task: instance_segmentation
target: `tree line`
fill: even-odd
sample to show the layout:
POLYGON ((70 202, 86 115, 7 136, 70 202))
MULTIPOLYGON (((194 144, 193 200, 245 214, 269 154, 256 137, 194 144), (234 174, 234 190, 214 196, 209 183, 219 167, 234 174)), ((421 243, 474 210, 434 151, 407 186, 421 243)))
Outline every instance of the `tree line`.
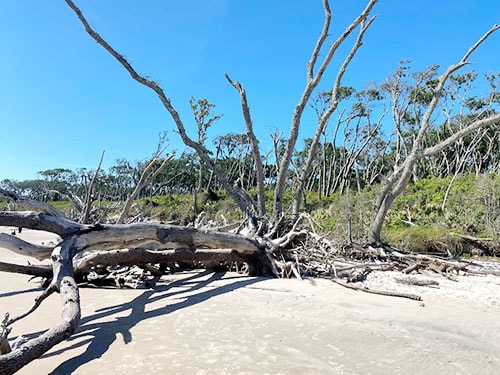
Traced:
MULTIPOLYGON (((412 74, 408 61, 404 62, 384 83, 360 90, 350 87, 341 87, 336 94, 341 103, 335 111, 335 120, 330 120, 323 129, 303 180, 304 188, 302 194, 315 191, 320 199, 336 193, 342 194, 349 190, 361 191, 364 187, 381 183, 401 161, 407 159, 418 132, 418 127, 436 85, 437 66, 412 74)), ((159 172, 138 192, 138 199, 157 195, 176 194, 224 190, 223 186, 205 162, 193 151, 185 150, 180 156, 171 158, 157 153, 152 157, 141 161, 116 160, 108 170, 99 169, 94 190, 97 199, 103 201, 125 201, 137 185, 148 166, 159 172)), ((500 96, 497 90, 500 74, 491 74, 481 77, 473 71, 452 75, 443 91, 440 108, 422 142, 426 145, 436 144, 465 128, 474 121, 497 113, 500 96), (477 94, 479 84, 482 88, 482 94, 477 94)), ((413 181, 425 178, 500 172, 500 123, 496 122, 487 127, 477 129, 440 151, 423 159, 411 172, 413 181)), ((222 115, 212 115, 216 106, 205 99, 196 100, 191 98, 194 119, 198 125, 198 142, 206 148, 216 165, 229 181, 240 181, 244 189, 255 194, 257 183, 257 174, 249 135, 231 133, 208 140, 207 131, 222 115)), ((6 179, 0 182, 1 187, 31 199, 46 202, 82 197, 87 194, 95 169, 81 168, 74 170, 63 168, 56 168, 38 172, 38 178, 21 181, 6 179)), ((273 151, 261 157, 263 164, 265 189, 269 191, 275 187, 280 163, 285 152, 286 139, 277 131, 269 135, 273 144, 273 151)), ((287 182, 290 192, 296 191, 314 140, 306 137, 301 149, 294 152, 287 176, 287 182)), ((320 122, 332 100, 332 92, 320 92, 308 102, 320 122)))

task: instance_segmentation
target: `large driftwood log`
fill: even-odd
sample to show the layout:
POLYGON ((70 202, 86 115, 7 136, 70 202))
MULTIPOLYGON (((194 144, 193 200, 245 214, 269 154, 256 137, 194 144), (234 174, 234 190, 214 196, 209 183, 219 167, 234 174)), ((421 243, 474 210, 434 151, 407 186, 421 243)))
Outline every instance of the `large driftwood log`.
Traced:
MULTIPOLYGON (((36 212, 17 212, 5 211, 0 213, 0 225, 9 226, 18 226, 56 233, 64 239, 68 236, 75 235, 74 254, 97 250, 101 252, 119 249, 171 250, 167 252, 153 253, 129 252, 125 251, 113 257, 120 263, 119 257, 123 256, 127 258, 126 262, 141 262, 146 255, 152 260, 161 261, 163 257, 165 262, 180 260, 212 260, 243 261, 252 263, 254 274, 273 274, 273 267, 272 262, 266 251, 265 244, 254 239, 236 234, 156 223, 139 223, 120 225, 107 224, 89 225, 80 224, 64 218, 36 212)), ((21 254, 43 258, 47 255, 47 249, 34 246, 18 239, 14 240, 11 238, 2 242, 4 247, 21 254)), ((101 254, 101 259, 112 256, 101 254)))
POLYGON ((149 263, 191 262, 243 262, 248 264, 249 274, 270 275, 277 273, 269 253, 268 243, 236 234, 154 223, 140 223, 120 225, 85 225, 49 213, 29 211, 2 211, 0 215, 0 226, 20 227, 51 232, 59 235, 63 240, 52 249, 31 244, 8 234, 0 236, 0 245, 11 251, 39 259, 51 258, 52 267, 0 263, 0 271, 23 273, 47 278, 51 280, 49 286, 37 297, 31 307, 23 314, 6 321, 0 356, 0 375, 12 374, 28 363, 41 356, 55 345, 69 337, 77 328, 80 317, 79 293, 75 280, 75 274, 81 274, 90 270, 92 266, 126 263, 145 265, 149 263), (12 324, 35 311, 45 298, 56 291, 61 295, 62 315, 60 323, 39 336, 18 347, 8 348, 7 336, 12 324))

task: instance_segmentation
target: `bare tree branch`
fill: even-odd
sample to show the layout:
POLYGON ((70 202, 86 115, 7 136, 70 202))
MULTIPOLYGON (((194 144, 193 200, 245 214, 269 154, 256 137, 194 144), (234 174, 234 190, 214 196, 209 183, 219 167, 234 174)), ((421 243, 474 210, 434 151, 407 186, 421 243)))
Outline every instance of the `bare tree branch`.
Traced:
POLYGON ((303 193, 308 173, 309 174, 311 166, 316 155, 317 146, 321 136, 331 116, 337 108, 339 103, 338 94, 342 79, 348 66, 358 50, 362 45, 363 36, 375 19, 375 17, 370 18, 366 23, 363 19, 360 26, 359 34, 351 50, 344 60, 337 74, 331 94, 330 104, 326 111, 320 117, 317 128, 310 146, 305 164, 301 168, 298 186, 294 193, 293 212, 294 217, 298 218, 303 193))
POLYGON ((49 258, 52 251, 53 247, 35 245, 25 241, 15 236, 10 235, 5 233, 0 233, 0 246, 8 249, 16 253, 28 256, 34 258, 38 260, 44 260, 49 258))
POLYGON ((319 66, 318 70, 314 75, 314 69, 323 46, 328 36, 330 25, 331 13, 328 0, 323 0, 323 4, 325 16, 325 22, 322 30, 308 64, 307 73, 308 79, 302 95, 293 112, 288 141, 285 150, 279 169, 274 195, 273 221, 277 222, 283 211, 283 205, 282 198, 288 176, 290 163, 298 136, 303 112, 312 94, 318 85, 337 50, 360 24, 367 19, 377 0, 370 0, 365 8, 361 13, 332 44, 329 48, 324 59, 319 66))
POLYGON ((256 173, 258 197, 258 212, 261 217, 264 217, 266 213, 265 211, 264 184, 264 171, 259 148, 259 143, 253 130, 253 122, 250 113, 250 111, 247 100, 246 92, 243 86, 238 82, 233 82, 227 73, 224 74, 229 83, 239 92, 241 101, 242 111, 246 126, 247 134, 250 141, 256 169, 256 173))
POLYGON ((431 155, 442 150, 471 132, 478 128, 490 125, 498 121, 498 114, 491 116, 487 119, 476 121, 467 127, 434 146, 423 149, 424 140, 431 123, 431 117, 442 95, 446 81, 448 80, 451 74, 469 63, 467 60, 470 56, 491 34, 500 29, 500 25, 495 25, 486 33, 471 47, 460 61, 456 64, 450 65, 444 73, 439 76, 438 81, 426 111, 421 120, 417 135, 414 139, 411 152, 401 164, 396 166, 394 171, 387 179, 377 199, 375 207, 374 216, 371 223, 369 236, 371 241, 375 243, 381 243, 381 233, 385 218, 389 209, 396 198, 404 191, 410 180, 414 168, 417 164, 426 154, 431 155))
POLYGON ((86 224, 88 223, 90 213, 93 201, 93 197, 95 186, 97 182, 98 175, 104 158, 104 150, 103 150, 98 166, 93 176, 90 184, 89 184, 83 207, 83 212, 81 216, 80 222, 86 224))
POLYGON ((153 90, 157 95, 165 108, 171 116, 185 145, 194 149, 202 159, 214 173, 224 188, 235 201, 242 212, 249 214, 246 204, 239 196, 227 179, 223 173, 212 160, 204 146, 193 140, 188 136, 179 114, 165 94, 163 90, 158 83, 139 74, 127 60, 124 56, 119 53, 109 44, 91 27, 81 11, 72 0, 65 0, 67 4, 75 13, 89 35, 121 64, 128 72, 133 79, 139 83, 153 90))
POLYGON ((123 224, 128 215, 131 207, 134 201, 137 197, 143 188, 144 188, 164 169, 168 162, 174 158, 175 152, 166 157, 159 166, 155 166, 155 164, 159 159, 164 150, 165 149, 161 149, 155 156, 152 160, 150 160, 141 174, 140 178, 135 187, 133 191, 127 199, 119 217, 116 224, 123 224), (156 169, 152 170, 154 166, 156 169))
POLYGON ((426 157, 434 155, 442 151, 456 142, 476 130, 482 128, 492 125, 496 123, 500 123, 500 113, 498 113, 483 119, 475 121, 466 127, 453 134, 449 137, 437 144, 433 146, 427 148, 422 151, 421 157, 426 157))
POLYGON ((0 188, 0 196, 4 196, 18 205, 18 207, 27 210, 34 210, 57 216, 64 217, 64 214, 50 205, 45 203, 24 198, 13 192, 0 188))

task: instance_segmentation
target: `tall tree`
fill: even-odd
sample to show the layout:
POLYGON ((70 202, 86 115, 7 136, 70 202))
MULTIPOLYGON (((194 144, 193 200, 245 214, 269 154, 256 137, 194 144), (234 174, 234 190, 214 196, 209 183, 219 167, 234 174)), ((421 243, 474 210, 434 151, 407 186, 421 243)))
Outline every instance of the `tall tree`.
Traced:
MULTIPOLYGON (((478 129, 500 122, 500 114, 496 113, 488 116, 482 116, 486 109, 479 112, 471 123, 467 126, 434 145, 425 146, 424 141, 433 121, 432 117, 441 99, 446 82, 454 72, 469 64, 468 60, 471 54, 492 34, 500 28, 497 24, 490 28, 465 54, 457 64, 451 65, 436 79, 429 82, 433 82, 420 90, 413 91, 413 100, 423 100, 428 103, 416 130, 411 146, 404 160, 397 161, 393 171, 386 180, 377 199, 374 209, 374 214, 370 229, 369 237, 371 242, 381 244, 381 233, 387 213, 395 199, 402 193, 408 184, 417 164, 425 157, 435 155, 469 134, 478 129)), ((403 117, 410 114, 405 110, 399 111, 403 107, 396 105, 394 110, 403 117)), ((402 106, 408 109, 407 102, 402 106)), ((399 132, 398 124, 395 125, 399 132)))
MULTIPOLYGON (((351 51, 346 58, 333 88, 339 86, 343 71, 349 63, 358 47, 364 33, 373 21, 369 16, 377 0, 369 0, 366 6, 362 11, 330 46, 325 47, 331 33, 331 13, 329 1, 323 0, 325 19, 323 27, 307 65, 307 81, 300 99, 293 112, 288 140, 279 166, 273 201, 273 223, 278 224, 283 214, 283 195, 289 176, 289 169, 297 140, 304 110, 311 96, 318 86, 335 54, 358 27, 360 30, 359 35, 351 51), (324 59, 319 58, 324 53, 324 59)), ((259 213, 262 209, 262 201, 257 205, 242 188, 242 184, 236 183, 232 186, 226 177, 212 159, 207 149, 201 143, 190 138, 186 131, 183 121, 160 85, 156 82, 138 73, 122 54, 118 52, 97 33, 90 25, 81 11, 72 0, 65 0, 68 5, 75 13, 83 25, 87 33, 119 62, 129 73, 134 80, 151 89, 157 94, 162 103, 173 119, 184 144, 194 149, 203 161, 214 173, 224 188, 235 201, 239 207, 250 218, 249 222, 254 229, 263 228, 262 222, 259 218, 259 213)), ((246 96, 242 86, 232 81, 226 76, 229 82, 239 90, 242 101, 242 106, 247 126, 247 133, 253 145, 254 158, 258 159, 256 150, 256 139, 253 135, 246 96)), ((259 173, 260 179, 264 178, 264 173, 259 173)), ((263 182, 259 182, 261 187, 263 182)))

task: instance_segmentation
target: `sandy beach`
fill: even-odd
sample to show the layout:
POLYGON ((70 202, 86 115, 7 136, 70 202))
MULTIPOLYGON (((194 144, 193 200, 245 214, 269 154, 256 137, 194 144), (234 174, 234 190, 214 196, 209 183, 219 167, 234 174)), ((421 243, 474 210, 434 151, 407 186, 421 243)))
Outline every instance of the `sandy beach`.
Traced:
MULTIPOLYGON (((458 276, 455 281, 431 275, 414 276, 438 281, 439 285, 421 287, 402 285, 395 281, 402 274, 377 272, 370 274, 365 284, 374 289, 394 290, 422 295, 423 301, 375 295, 347 289, 325 279, 286 280, 246 277, 231 273, 213 273, 202 271, 191 271, 163 277, 154 289, 131 290, 81 287, 82 320, 75 335, 17 373, 26 374, 250 374, 500 374, 500 276, 458 276)), ((0 314, 7 312, 14 316, 26 310, 41 291, 37 282, 24 275, 0 273, 0 314)), ((29 337, 57 324, 60 314, 59 295, 53 295, 33 314, 14 325, 11 339, 21 335, 29 337)), ((25 229, 19 236, 36 243, 58 240, 45 233, 25 229)), ((28 259, 0 248, 0 260, 26 264, 28 259)))

